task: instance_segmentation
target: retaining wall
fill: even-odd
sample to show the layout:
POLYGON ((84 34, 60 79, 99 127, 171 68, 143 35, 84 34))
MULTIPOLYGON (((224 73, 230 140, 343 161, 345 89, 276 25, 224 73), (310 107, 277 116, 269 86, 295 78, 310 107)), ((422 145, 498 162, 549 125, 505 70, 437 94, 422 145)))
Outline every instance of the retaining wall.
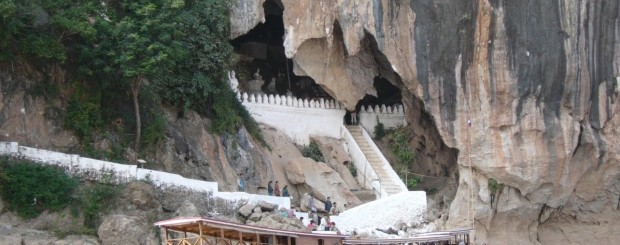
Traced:
POLYGON ((340 138, 340 128, 343 123, 344 116, 346 112, 342 104, 333 100, 328 100, 322 99, 314 100, 300 99, 292 96, 278 95, 254 94, 237 94, 242 103, 248 110, 252 116, 257 122, 272 126, 289 136, 296 143, 304 145, 309 144, 310 135, 318 135, 336 138, 340 138))
POLYGON ((70 174, 82 176, 92 180, 103 181, 109 181, 113 183, 125 183, 137 180, 147 179, 159 188, 178 187, 189 189, 193 191, 210 192, 216 197, 232 201, 246 200, 251 203, 256 203, 263 201, 276 204, 280 207, 290 208, 290 198, 286 197, 281 197, 260 195, 241 192, 218 192, 218 183, 185 178, 177 174, 139 168, 135 165, 121 164, 83 157, 73 154, 68 154, 34 148, 19 146, 17 142, 0 142, 0 155, 7 155, 15 157, 19 157, 43 164, 59 166, 66 170, 70 174))

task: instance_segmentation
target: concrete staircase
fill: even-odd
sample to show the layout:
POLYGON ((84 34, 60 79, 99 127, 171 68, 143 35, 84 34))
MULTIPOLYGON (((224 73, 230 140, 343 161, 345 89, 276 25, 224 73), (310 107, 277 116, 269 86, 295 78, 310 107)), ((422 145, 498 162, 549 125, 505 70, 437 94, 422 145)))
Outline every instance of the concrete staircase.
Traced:
POLYGON ((379 178, 380 186, 381 190, 390 195, 396 194, 407 190, 406 187, 400 178, 399 178, 373 142, 368 142, 369 137, 364 137, 363 127, 356 125, 347 125, 346 127, 371 166, 379 178))

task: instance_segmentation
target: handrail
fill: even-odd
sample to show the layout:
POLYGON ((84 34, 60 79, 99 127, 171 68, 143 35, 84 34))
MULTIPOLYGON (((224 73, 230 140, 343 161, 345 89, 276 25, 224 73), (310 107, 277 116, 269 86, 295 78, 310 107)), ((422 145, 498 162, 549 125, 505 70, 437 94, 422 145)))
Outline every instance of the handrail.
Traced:
POLYGON ((401 189, 403 191, 408 191, 408 190, 405 184, 391 166, 385 157, 381 152, 380 150, 374 142, 365 128, 361 127, 360 127, 363 136, 369 145, 375 153, 379 153, 377 155, 381 160, 383 164, 383 168, 387 173, 401 189))
POLYGON ((353 162, 357 169, 364 169, 363 176, 363 182, 364 187, 370 186, 375 192, 379 192, 377 196, 381 197, 383 192, 382 187, 380 182, 378 187, 372 184, 373 180, 380 177, 378 175, 372 167, 370 167, 370 171, 368 171, 368 166, 370 166, 370 163, 357 143, 345 125, 341 125, 341 131, 342 137, 345 141, 347 143, 349 152, 352 158, 353 162), (359 160, 356 156, 360 156, 359 160))
MULTIPOLYGON (((376 179, 372 179, 374 180, 372 181, 377 180, 379 181, 379 187, 380 191, 382 188, 382 181, 380 177, 378 175, 376 179)), ((382 191, 381 191, 379 193, 379 200, 382 196, 382 191)))

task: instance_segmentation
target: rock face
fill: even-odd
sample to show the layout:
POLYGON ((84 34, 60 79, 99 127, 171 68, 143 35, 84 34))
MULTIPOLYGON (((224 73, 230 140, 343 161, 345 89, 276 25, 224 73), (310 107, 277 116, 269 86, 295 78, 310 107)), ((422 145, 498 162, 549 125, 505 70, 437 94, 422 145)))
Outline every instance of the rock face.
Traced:
POLYGON ((58 99, 48 101, 47 96, 52 97, 44 92, 37 93, 37 85, 40 91, 42 86, 58 86, 68 79, 64 70, 59 66, 48 67, 48 73, 39 72, 28 66, 18 64, 10 69, 6 69, 5 65, 0 65, 0 141, 17 141, 35 147, 42 147, 59 148, 65 150, 78 143, 78 138, 68 131, 62 129, 62 101, 58 99), (39 80, 44 80, 48 81, 43 85, 39 84, 39 80))
POLYGON ((246 1, 235 1, 230 14, 231 16, 231 29, 230 38, 233 39, 247 32, 253 28, 253 27, 262 22, 263 24, 265 21, 265 17, 263 8, 263 4, 266 0, 248 0, 246 1))
POLYGON ((416 122, 421 109, 430 114, 440 137, 447 147, 458 150, 459 187, 451 207, 447 228, 476 226, 476 243, 512 240, 520 244, 553 243, 580 243, 586 241, 612 242, 620 239, 620 234, 611 232, 620 228, 617 209, 620 195, 620 146, 616 140, 620 134, 619 85, 615 78, 620 76, 620 2, 613 0, 587 1, 518 1, 496 0, 462 1, 304 1, 282 0, 284 8, 283 19, 286 32, 284 44, 286 56, 293 59, 296 74, 310 76, 331 95, 351 109, 366 94, 375 94, 372 84, 374 76, 383 77, 401 88, 409 122, 416 122), (490 177, 505 185, 491 194, 488 186, 490 177))
POLYGON ((327 165, 328 165, 337 172, 338 172, 341 177, 349 188, 351 190, 359 190, 360 187, 356 179, 352 176, 351 172, 348 168, 348 164, 352 164, 351 156, 350 158, 344 142, 341 140, 325 137, 312 137, 311 141, 317 142, 317 143, 321 148, 321 152, 325 159, 327 165))
POLYGON ((98 230, 97 233, 101 240, 103 245, 108 244, 120 244, 124 243, 135 244, 150 244, 154 245, 159 244, 151 225, 147 220, 135 216, 115 215, 111 215, 104 217, 103 221, 98 230))
MULTIPOLYGON (((341 204, 356 205, 360 203, 359 199, 353 194, 338 173, 324 163, 315 161, 309 158, 303 157, 291 159, 286 165, 285 168, 287 175, 292 183, 296 183, 298 190, 308 193, 313 192, 316 199, 324 202, 328 196, 333 201, 341 204)), ((317 209, 319 208, 317 204, 317 209)))

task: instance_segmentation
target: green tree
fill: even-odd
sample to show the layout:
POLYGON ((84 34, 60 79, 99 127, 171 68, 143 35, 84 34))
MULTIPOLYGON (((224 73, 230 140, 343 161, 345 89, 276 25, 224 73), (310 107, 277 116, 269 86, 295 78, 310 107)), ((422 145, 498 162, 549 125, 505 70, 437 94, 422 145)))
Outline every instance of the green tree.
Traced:
MULTIPOLYGON (((230 25, 229 11, 231 0, 121 0, 115 1, 79 0, 5 0, 0 2, 0 59, 26 55, 54 62, 74 62, 84 82, 95 82, 102 91, 127 91, 131 98, 135 115, 135 150, 139 153, 142 131, 139 95, 144 86, 152 86, 159 97, 169 104, 176 105, 184 111, 191 108, 213 119, 213 128, 217 133, 232 132, 244 124, 251 134, 263 142, 258 126, 228 87, 225 74, 229 67, 233 50, 228 41, 230 25)), ((101 93, 103 99, 107 94, 101 93)))
POLYGON ((135 139, 135 151, 139 152, 141 137, 141 128, 140 109, 138 97, 143 84, 159 75, 164 75, 174 70, 177 62, 188 55, 187 50, 180 39, 185 35, 180 31, 179 24, 176 20, 176 16, 180 9, 184 7, 184 2, 180 0, 176 1, 129 1, 120 5, 125 15, 118 19, 114 26, 102 25, 108 31, 102 42, 112 42, 112 44, 99 46, 103 49, 100 53, 105 53, 109 55, 111 68, 109 70, 117 72, 121 75, 120 82, 129 84, 135 113, 136 134, 135 139))
POLYGON ((89 73, 103 72, 108 74, 119 74, 119 84, 130 88, 135 113, 136 125, 135 150, 139 151, 141 136, 141 130, 139 98, 140 89, 146 84, 154 85, 158 94, 165 100, 184 109, 208 106, 204 111, 211 111, 209 101, 215 101, 214 96, 220 92, 218 84, 224 84, 225 72, 233 50, 227 40, 229 30, 228 9, 230 5, 228 1, 208 0, 204 1, 194 0, 139 0, 137 1, 123 1, 119 3, 120 10, 116 19, 111 12, 109 19, 98 23, 98 28, 102 33, 97 40, 97 44, 86 48, 87 59, 91 59, 89 73))
POLYGON ((12 58, 20 54, 62 62, 67 61, 67 43, 74 42, 79 39, 85 39, 92 40, 96 34, 96 30, 89 22, 96 14, 100 2, 91 0, 2 0, 0 4, 0 60, 12 58))

